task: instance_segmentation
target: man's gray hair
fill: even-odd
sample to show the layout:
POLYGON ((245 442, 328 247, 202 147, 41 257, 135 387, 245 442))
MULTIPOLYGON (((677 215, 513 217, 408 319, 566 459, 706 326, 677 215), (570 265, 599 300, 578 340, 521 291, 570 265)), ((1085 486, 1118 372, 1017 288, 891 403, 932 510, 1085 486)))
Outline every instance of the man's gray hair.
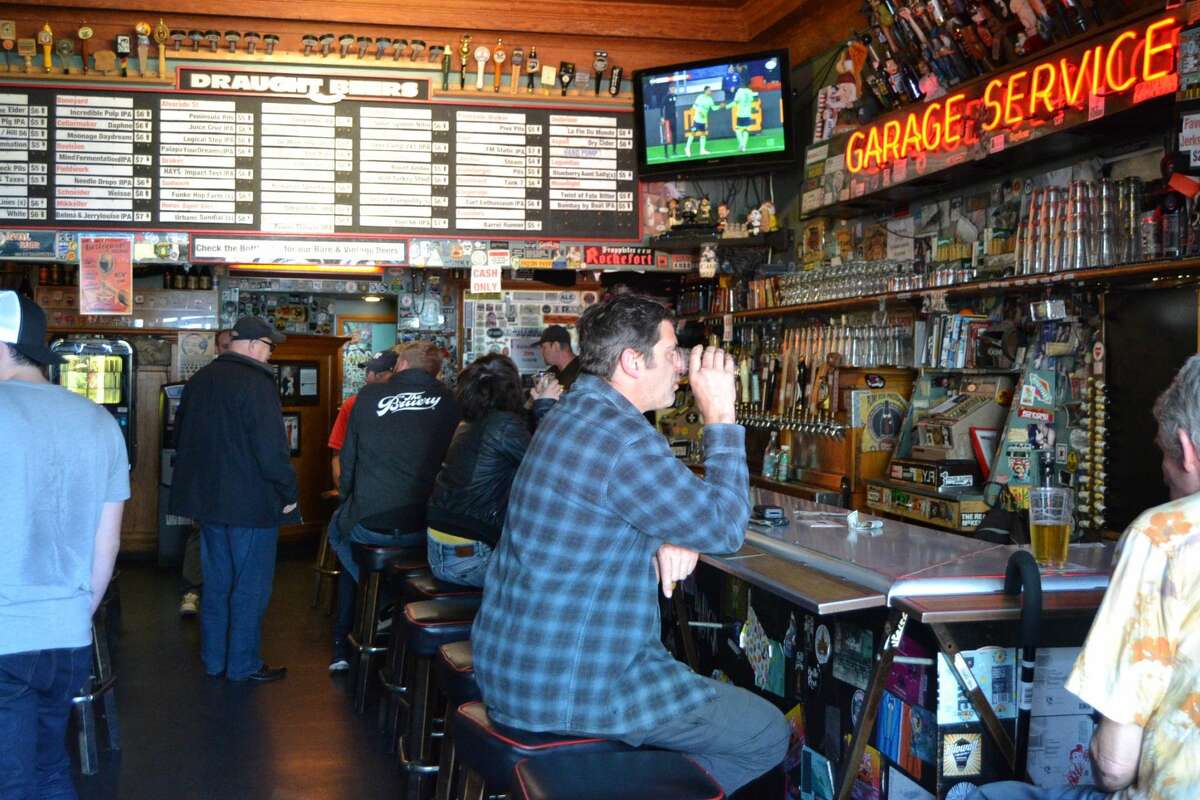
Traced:
POLYGON ((1196 448, 1200 452, 1200 355, 1193 355, 1188 359, 1167 388, 1157 399, 1152 410, 1158 425, 1157 442, 1163 453, 1177 460, 1182 457, 1181 447, 1177 434, 1179 430, 1186 431, 1196 448))

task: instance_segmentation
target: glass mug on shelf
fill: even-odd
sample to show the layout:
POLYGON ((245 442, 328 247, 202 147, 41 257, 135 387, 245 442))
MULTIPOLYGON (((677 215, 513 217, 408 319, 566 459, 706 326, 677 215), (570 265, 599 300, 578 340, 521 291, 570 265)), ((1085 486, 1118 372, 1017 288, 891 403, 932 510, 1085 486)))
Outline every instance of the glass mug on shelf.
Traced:
POLYGON ((1070 489, 1061 487, 1033 487, 1029 494, 1030 538, 1033 555, 1040 566, 1060 570, 1066 566, 1072 523, 1072 498, 1070 489))

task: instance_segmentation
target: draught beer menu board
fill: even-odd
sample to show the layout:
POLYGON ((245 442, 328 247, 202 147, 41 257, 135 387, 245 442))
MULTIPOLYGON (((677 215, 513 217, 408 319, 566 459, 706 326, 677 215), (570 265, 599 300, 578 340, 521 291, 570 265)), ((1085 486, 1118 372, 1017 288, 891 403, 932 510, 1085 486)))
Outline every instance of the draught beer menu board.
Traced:
POLYGON ((632 114, 624 112, 341 99, 331 104, 305 99, 181 92, 50 89, 0 86, 0 225, 124 228, 337 235, 354 234, 489 237, 638 239, 632 114))

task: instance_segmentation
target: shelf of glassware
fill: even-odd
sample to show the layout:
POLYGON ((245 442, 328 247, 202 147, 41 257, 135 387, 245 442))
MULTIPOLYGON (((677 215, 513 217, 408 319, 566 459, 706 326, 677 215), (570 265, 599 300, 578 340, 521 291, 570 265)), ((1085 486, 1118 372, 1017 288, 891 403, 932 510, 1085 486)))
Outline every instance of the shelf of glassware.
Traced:
MULTIPOLYGON (((950 296, 1045 287, 1067 284, 1079 286, 1146 279, 1161 280, 1183 280, 1200 276, 1200 256, 1180 259, 1135 263, 1109 267, 1100 267, 1010 277, 905 291, 879 293, 833 299, 815 302, 750 309, 731 312, 735 320, 848 309, 884 304, 909 302, 940 293, 950 296)), ((701 321, 717 321, 723 319, 723 314, 699 314, 683 316, 679 319, 701 321)))

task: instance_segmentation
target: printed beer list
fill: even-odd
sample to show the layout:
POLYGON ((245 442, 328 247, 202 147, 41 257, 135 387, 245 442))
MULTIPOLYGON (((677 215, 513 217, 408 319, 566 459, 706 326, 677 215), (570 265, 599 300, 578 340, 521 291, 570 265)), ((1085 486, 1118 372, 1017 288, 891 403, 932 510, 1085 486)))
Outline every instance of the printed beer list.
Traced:
POLYGON ((253 190, 238 191, 238 181, 244 181, 249 186, 253 178, 254 131, 253 114, 238 114, 235 102, 173 98, 162 98, 159 111, 159 220, 164 223, 219 224, 253 224, 253 190), (237 159, 245 159, 240 166, 237 159))
POLYGON ((541 125, 526 125, 526 113, 490 112, 460 110, 456 112, 455 131, 455 227, 460 230, 516 231, 541 231, 542 201, 536 197, 527 197, 527 189, 540 189, 542 185, 542 147, 537 145, 526 145, 526 135, 541 136, 541 125))
POLYGON ((633 128, 620 128, 615 118, 607 116, 551 114, 549 120, 549 203, 551 212, 593 212, 598 211, 629 212, 633 210, 633 172, 618 170, 618 150, 633 150, 633 128), (625 182, 628 190, 620 192, 618 182, 625 182))
POLYGON ((151 222, 151 212, 145 207, 151 196, 151 178, 142 176, 135 179, 135 167, 149 167, 152 163, 152 112, 147 109, 135 109, 133 97, 81 95, 58 95, 55 102, 55 217, 57 221, 151 222), (135 198, 143 208, 135 210, 135 198))
POLYGON ((284 103, 262 102, 260 118, 261 185, 260 200, 261 215, 260 230, 267 232, 333 233, 338 226, 350 227, 354 224, 353 201, 354 144, 352 136, 353 117, 337 117, 335 107, 308 103, 284 103))
POLYGON ((445 120, 433 120, 432 109, 425 108, 363 106, 359 111, 358 225, 362 227, 438 229, 448 229, 449 123, 445 120))
POLYGON ((47 216, 46 177, 47 164, 33 161, 34 153, 44 160, 47 148, 47 106, 29 106, 27 94, 0 94, 0 219, 45 220, 47 216))

